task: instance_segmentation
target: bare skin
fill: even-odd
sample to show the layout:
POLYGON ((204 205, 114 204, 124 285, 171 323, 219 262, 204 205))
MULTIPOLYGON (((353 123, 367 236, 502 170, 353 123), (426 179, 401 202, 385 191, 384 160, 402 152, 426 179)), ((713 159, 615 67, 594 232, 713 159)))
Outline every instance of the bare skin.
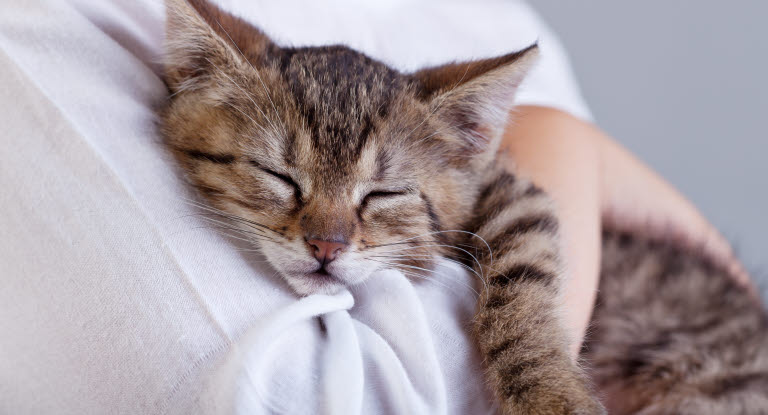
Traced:
POLYGON ((567 266, 567 279, 563 296, 565 325, 570 329, 572 356, 577 356, 589 321, 597 289, 599 273, 601 222, 610 223, 614 228, 627 230, 640 229, 653 235, 673 235, 684 243, 701 248, 718 262, 729 269, 736 280, 756 291, 725 238, 713 227, 693 205, 667 182, 595 126, 555 109, 531 106, 517 107, 514 119, 507 129, 502 144, 502 151, 509 151, 515 161, 514 171, 530 178, 545 189, 554 198, 561 221, 563 251, 567 266))

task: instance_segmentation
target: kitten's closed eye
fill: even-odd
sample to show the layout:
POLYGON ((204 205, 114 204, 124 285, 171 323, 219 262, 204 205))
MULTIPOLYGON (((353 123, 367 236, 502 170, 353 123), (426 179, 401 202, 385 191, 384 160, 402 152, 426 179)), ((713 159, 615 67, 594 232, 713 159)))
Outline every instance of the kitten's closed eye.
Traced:
POLYGON ((408 192, 404 190, 398 190, 394 191, 373 191, 368 193, 364 198, 364 200, 370 198, 383 198, 388 197, 399 196, 407 194, 408 192))
POLYGON ((250 164, 256 167, 263 172, 279 180, 285 184, 293 188, 297 199, 301 201, 302 195, 300 186, 289 176, 285 174, 280 173, 265 167, 253 160, 249 160, 250 164))
POLYGON ((406 195, 410 193, 408 190, 380 190, 376 191, 372 191, 365 195, 361 202, 361 207, 367 206, 372 200, 383 199, 387 199, 406 195))

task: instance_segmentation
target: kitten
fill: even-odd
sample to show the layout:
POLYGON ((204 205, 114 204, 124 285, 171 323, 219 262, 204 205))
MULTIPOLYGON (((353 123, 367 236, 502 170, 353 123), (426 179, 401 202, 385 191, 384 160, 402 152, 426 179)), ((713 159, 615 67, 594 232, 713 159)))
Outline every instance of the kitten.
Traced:
MULTIPOLYGON (((534 185, 511 174, 497 150, 518 86, 538 55, 536 46, 493 59, 444 65, 405 75, 346 47, 280 48, 257 29, 201 0, 168 0, 166 81, 173 95, 161 115, 164 137, 192 183, 211 203, 251 238, 297 294, 330 293, 363 281, 376 269, 395 268, 410 276, 428 269, 438 256, 461 260, 486 279, 472 327, 492 388, 504 414, 598 414, 604 412, 581 369, 569 358, 565 334, 556 316, 556 299, 562 278, 558 247, 558 224, 547 196, 534 185)), ((600 333, 587 355, 597 363, 595 377, 603 389, 638 394, 629 410, 637 411, 653 398, 637 389, 638 381, 654 377, 643 370, 666 368, 648 348, 671 347, 672 343, 644 345, 633 341, 644 337, 608 317, 620 315, 614 302, 607 301, 596 317, 600 333), (626 349, 639 365, 631 374, 613 367, 626 367, 617 351, 626 349)), ((646 312, 644 304, 662 311, 670 304, 656 304, 620 290, 636 283, 615 283, 616 300, 635 301, 638 315, 646 312)), ((765 382, 764 367, 742 383, 723 383, 733 390, 765 382)), ((645 320, 648 337, 666 327, 652 315, 645 320)), ((675 384, 666 383, 654 389, 653 397, 671 393, 675 384)), ((757 321, 764 315, 758 307, 738 308, 757 321)), ((606 266, 606 278, 625 271, 606 266)), ((733 296, 743 299, 744 293, 733 288, 733 296)), ((745 367, 758 369, 750 360, 745 367)), ((766 355, 763 347, 754 356, 766 355)))

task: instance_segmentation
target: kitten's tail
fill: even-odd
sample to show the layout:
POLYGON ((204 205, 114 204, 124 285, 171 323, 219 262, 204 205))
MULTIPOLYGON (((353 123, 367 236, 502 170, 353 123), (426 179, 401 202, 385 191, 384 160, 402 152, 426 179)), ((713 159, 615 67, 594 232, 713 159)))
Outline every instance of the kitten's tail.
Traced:
POLYGON ((669 243, 649 241, 625 234, 605 233, 600 292, 591 330, 582 355, 612 414, 768 414, 768 318, 764 309, 750 294, 723 271, 695 254, 680 249, 669 243))

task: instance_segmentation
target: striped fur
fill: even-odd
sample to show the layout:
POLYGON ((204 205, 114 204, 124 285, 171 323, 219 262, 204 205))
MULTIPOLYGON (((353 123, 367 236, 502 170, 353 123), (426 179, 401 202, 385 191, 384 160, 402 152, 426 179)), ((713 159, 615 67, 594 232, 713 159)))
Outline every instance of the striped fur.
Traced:
POLYGON ((604 250, 600 290, 591 330, 582 355, 612 414, 663 415, 768 414, 768 317, 763 307, 726 273, 690 250, 682 249, 669 242, 650 240, 616 232, 605 232, 603 244, 604 250))
POLYGON ((559 256, 557 220, 547 195, 529 182, 515 177, 502 168, 496 168, 490 175, 477 200, 474 217, 466 227, 477 236, 467 239, 480 254, 474 268, 484 274, 487 284, 479 301, 477 314, 473 323, 473 331, 485 361, 489 382, 505 414, 602 414, 602 406, 593 396, 580 369, 574 365, 568 353, 566 339, 556 313, 556 299, 561 281, 562 267, 559 256))
MULTIPOLYGON (((544 192, 502 168, 507 164, 497 152, 517 88, 538 54, 536 46, 493 59, 444 65, 405 75, 347 47, 281 48, 255 28, 201 0, 168 0, 166 81, 172 96, 160 114, 163 136, 190 182, 207 200, 200 214, 214 226, 256 245, 296 294, 330 293, 365 280, 377 269, 394 268, 413 278, 428 278, 435 257, 447 257, 462 262, 484 279, 473 331, 487 370, 487 378, 505 414, 599 414, 605 411, 591 392, 585 374, 568 356, 565 336, 557 316, 557 298, 562 280, 558 240, 558 222, 544 192), (317 259, 317 240, 338 247, 331 262, 317 259)), ((655 336, 642 345, 634 341, 644 337, 621 325, 625 320, 610 318, 623 303, 605 301, 607 313, 597 314, 598 335, 587 356, 596 362, 594 374, 601 389, 636 395, 628 406, 609 399, 612 408, 644 408, 669 385, 663 382, 646 394, 637 385, 654 381, 649 347, 668 347, 655 336), (628 352, 629 362, 615 351, 628 352)), ((706 378, 710 397, 725 390, 754 390, 765 381, 751 359, 743 369, 729 370, 742 349, 733 346, 721 359, 720 372, 738 376, 722 379, 706 378)), ((765 331, 756 321, 739 327, 735 309, 703 333, 702 343, 717 338, 718 326, 735 324, 722 332, 736 335, 735 327, 765 331)), ((636 301, 638 315, 652 302, 637 302, 631 292, 615 293, 624 302, 636 301)), ((661 321, 646 319, 648 334, 662 329, 661 321)), ((687 402, 674 395, 675 409, 687 402)))

